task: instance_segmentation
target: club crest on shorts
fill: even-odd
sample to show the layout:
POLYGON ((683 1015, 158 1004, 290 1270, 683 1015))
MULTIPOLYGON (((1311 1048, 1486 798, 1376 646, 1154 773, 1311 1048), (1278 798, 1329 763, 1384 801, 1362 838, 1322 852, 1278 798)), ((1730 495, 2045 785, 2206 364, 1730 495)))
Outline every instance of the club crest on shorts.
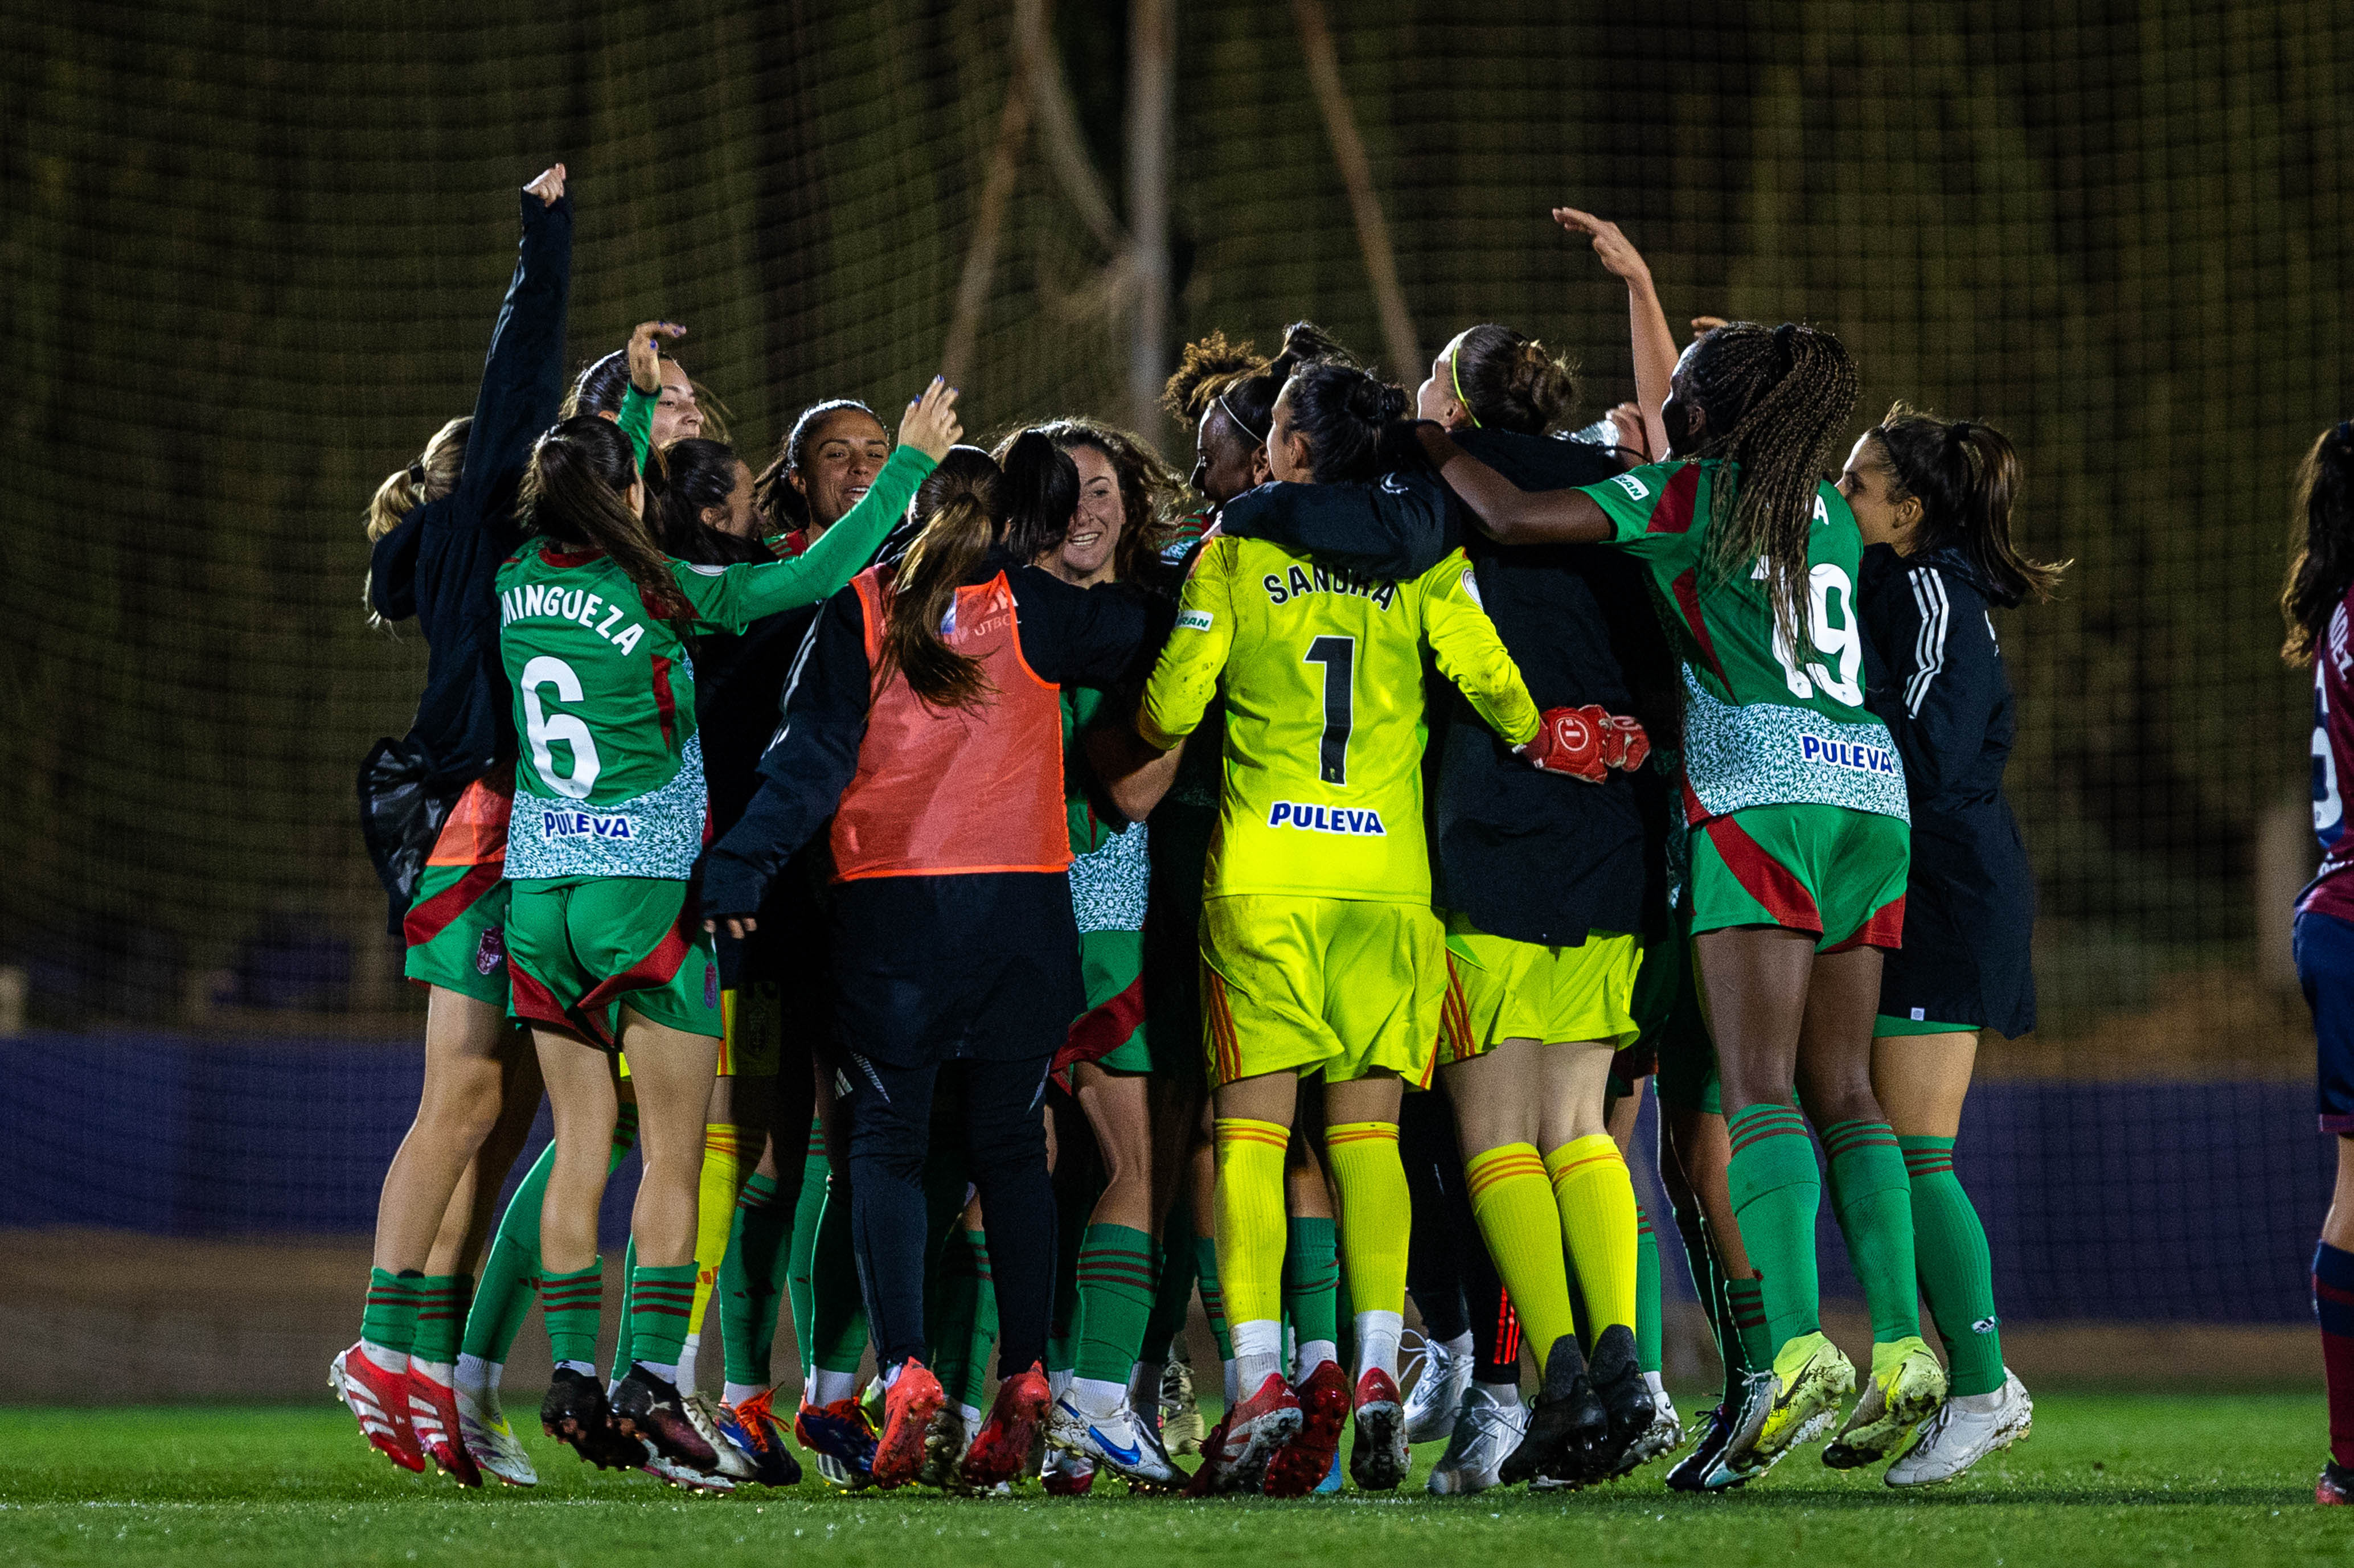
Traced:
POLYGON ((474 961, 478 973, 487 977, 497 971, 505 960, 503 938, 503 927, 493 925, 484 929, 478 942, 474 961))

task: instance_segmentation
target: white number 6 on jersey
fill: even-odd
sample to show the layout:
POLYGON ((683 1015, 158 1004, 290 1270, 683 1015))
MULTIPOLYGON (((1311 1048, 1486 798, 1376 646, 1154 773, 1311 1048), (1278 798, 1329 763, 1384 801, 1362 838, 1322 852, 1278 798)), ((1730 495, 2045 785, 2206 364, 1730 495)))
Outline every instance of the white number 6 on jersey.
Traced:
POLYGON ((562 659, 543 654, 527 662, 520 682, 533 764, 545 782, 561 796, 581 800, 589 795, 602 765, 585 720, 559 711, 551 717, 543 708, 538 688, 553 684, 557 702, 578 703, 583 697, 583 688, 574 670, 562 659), (572 753, 572 769, 568 776, 557 773, 550 749, 552 742, 567 743, 572 753))

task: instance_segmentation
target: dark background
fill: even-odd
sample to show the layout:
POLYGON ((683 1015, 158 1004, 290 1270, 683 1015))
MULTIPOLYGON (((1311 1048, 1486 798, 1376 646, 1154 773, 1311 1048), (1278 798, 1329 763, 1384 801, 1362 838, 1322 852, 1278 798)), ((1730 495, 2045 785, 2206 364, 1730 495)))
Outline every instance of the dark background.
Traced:
MULTIPOLYGON (((0 533, 1 962, 26 971, 36 1022, 415 1034, 355 819, 352 772, 373 738, 404 730, 423 668, 419 642, 370 630, 360 611, 365 502, 445 418, 466 410, 514 249, 515 186, 563 158, 578 215, 570 354, 584 361, 658 313, 689 323, 686 364, 726 406, 740 446, 765 456, 802 403, 832 395, 904 402, 939 358, 1013 57, 1008 4, 670 5, 572 16, 504 4, 6 4, 0 66, 0 293, 12 368, 0 533)), ((1895 398, 2001 424, 2026 461, 2020 532, 2030 552, 2075 560, 2061 601, 1998 619, 2024 706, 2010 787, 2041 876, 2045 1031, 1989 1064, 2014 1074, 2299 1072, 2302 1010, 2279 981, 2306 788, 2306 678, 2278 664, 2277 596, 2296 460, 2347 408, 2347 178, 2354 53, 2340 5, 1807 3, 1611 7, 1499 2, 1339 6, 1339 53, 1423 355, 1472 320, 1514 323, 1581 361, 1592 411, 1631 393, 1623 291, 1543 219, 1563 200, 1616 217, 1648 255, 1670 312, 1807 320, 1840 333, 1862 368, 1859 430, 1895 398)), ((1304 315, 1373 355, 1383 343, 1351 214, 1287 5, 1186 0, 1177 7, 1172 340, 1214 327, 1265 342, 1304 315)), ((974 428, 1074 409, 1125 415, 1126 331, 1107 260, 1033 135, 964 391, 974 428)), ((1125 222, 1127 7, 1064 5, 1053 25, 1087 150, 1125 222)), ((1155 430, 1182 467, 1191 441, 1155 430)))

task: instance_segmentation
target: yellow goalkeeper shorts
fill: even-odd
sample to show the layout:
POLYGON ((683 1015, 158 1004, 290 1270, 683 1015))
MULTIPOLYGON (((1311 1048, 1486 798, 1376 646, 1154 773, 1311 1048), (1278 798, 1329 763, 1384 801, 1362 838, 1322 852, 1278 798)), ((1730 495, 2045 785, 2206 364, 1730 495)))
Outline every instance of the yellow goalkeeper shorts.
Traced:
POLYGON ((1437 1028, 1447 980, 1443 928, 1427 906, 1384 902, 1268 895, 1237 895, 1205 898, 1202 921, 1205 1056, 1213 1086, 1278 1072, 1322 1073, 1328 1082, 1346 1082, 1385 1069, 1425 1087, 1435 1066, 1437 1028))
POLYGON ((1507 1039, 1528 1039, 1545 1044, 1601 1040, 1621 1048, 1641 1033, 1631 1008, 1643 950, 1639 936, 1596 931, 1579 947, 1550 947, 1481 933, 1460 915, 1449 915, 1445 928, 1449 980, 1438 1045, 1439 1061, 1452 1064, 1479 1057, 1507 1039))

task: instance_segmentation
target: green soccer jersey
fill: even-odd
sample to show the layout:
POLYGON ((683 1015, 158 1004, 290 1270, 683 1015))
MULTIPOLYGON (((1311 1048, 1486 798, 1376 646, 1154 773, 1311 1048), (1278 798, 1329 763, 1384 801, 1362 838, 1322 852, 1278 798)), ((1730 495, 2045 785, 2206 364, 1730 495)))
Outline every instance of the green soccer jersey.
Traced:
MULTIPOLYGON (((505 872, 513 881, 588 874, 685 879, 701 848, 707 807, 695 706, 694 671, 687 649, 669 625, 649 613, 625 571, 603 552, 565 553, 541 541, 504 563, 496 580, 502 612, 501 655, 514 694, 516 732, 523 738, 505 872)), ((809 552, 791 560, 717 567, 671 562, 673 577, 692 609, 697 631, 739 632, 754 620, 827 597, 847 584, 898 521, 933 460, 901 447, 876 475, 868 494, 809 552)))
POLYGON ((1863 706, 1863 646, 1854 587, 1861 548, 1860 531, 1843 498, 1828 483, 1818 486, 1808 551, 1810 648, 1795 652, 1775 623, 1764 559, 1728 571, 1714 561, 1710 531, 1712 491, 1736 471, 1719 459, 1642 466, 1583 491, 1603 509, 1614 528, 1611 542, 1637 556, 1648 568, 1658 609, 1681 655, 1685 690, 1684 756, 1691 816, 1697 821, 1759 804, 1818 803, 1906 818, 1902 764, 1884 726, 1863 706))
POLYGON ((1097 931, 1141 931, 1144 924, 1150 878, 1148 824, 1138 821, 1118 831, 1096 813, 1084 775, 1087 765, 1079 735, 1096 721, 1105 700, 1102 693, 1091 688, 1066 687, 1061 694, 1069 835, 1073 862, 1067 873, 1078 929, 1083 934, 1097 931))

